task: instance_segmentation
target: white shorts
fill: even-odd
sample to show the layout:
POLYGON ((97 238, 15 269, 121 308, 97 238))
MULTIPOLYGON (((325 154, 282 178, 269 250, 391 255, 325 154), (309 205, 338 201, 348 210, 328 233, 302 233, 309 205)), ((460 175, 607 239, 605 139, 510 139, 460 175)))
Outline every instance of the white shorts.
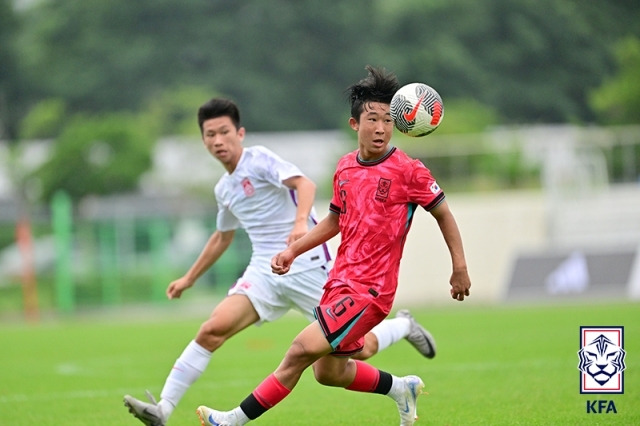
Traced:
POLYGON ((323 292, 323 288, 328 276, 328 269, 323 267, 314 268, 309 270, 292 274, 279 275, 271 273, 266 274, 258 271, 255 267, 248 266, 243 275, 228 292, 228 295, 239 294, 246 295, 252 303, 260 318, 257 324, 273 321, 281 317, 291 309, 295 309, 302 313, 310 322, 315 320, 313 310, 318 305, 323 292))

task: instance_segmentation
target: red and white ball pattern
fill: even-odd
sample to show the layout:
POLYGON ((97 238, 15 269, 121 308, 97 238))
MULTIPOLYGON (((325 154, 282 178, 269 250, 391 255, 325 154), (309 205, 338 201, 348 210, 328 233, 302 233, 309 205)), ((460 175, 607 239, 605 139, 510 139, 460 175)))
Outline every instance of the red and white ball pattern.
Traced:
POLYGON ((417 137, 425 136, 435 131, 442 121, 444 114, 444 106, 441 98, 437 91, 431 87, 423 83, 410 83, 400 88, 393 96, 390 107, 390 113, 397 129, 408 136, 417 137))

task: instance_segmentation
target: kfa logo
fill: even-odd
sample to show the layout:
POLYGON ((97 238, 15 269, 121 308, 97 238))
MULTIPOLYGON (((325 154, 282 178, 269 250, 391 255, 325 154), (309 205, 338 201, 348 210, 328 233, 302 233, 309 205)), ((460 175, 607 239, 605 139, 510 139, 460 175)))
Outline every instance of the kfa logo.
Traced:
POLYGON ((626 367, 624 361, 626 353, 623 348, 624 344, 624 327, 584 327, 580 328, 580 350, 578 351, 580 376, 580 394, 624 394, 624 371, 626 367))
POLYGON ((592 401, 587 401, 586 406, 586 410, 587 414, 608 414, 610 413, 617 414, 617 410, 615 406, 614 401, 610 400, 609 401, 605 400, 596 400, 592 401))

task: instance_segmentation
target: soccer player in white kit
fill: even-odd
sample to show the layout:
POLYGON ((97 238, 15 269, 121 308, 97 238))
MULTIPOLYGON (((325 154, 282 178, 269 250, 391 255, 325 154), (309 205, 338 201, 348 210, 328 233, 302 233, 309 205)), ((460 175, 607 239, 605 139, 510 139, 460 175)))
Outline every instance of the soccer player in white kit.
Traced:
MULTIPOLYGON (((314 319, 313 310, 319 303, 327 277, 330 254, 326 245, 321 245, 298 257, 287 275, 274 275, 271 270, 271 260, 274 255, 305 234, 317 223, 313 206, 316 186, 299 168, 262 146, 242 147, 245 130, 240 124, 240 115, 237 106, 231 100, 214 98, 199 108, 198 119, 204 144, 209 153, 221 162, 226 171, 215 186, 215 195, 218 206, 216 229, 194 263, 184 276, 170 283, 166 292, 169 299, 179 298, 183 291, 191 287, 201 275, 219 259, 232 242, 236 228, 245 228, 252 245, 252 254, 249 264, 243 274, 231 288, 225 298, 218 304, 176 361, 166 380, 158 403, 148 391, 149 404, 126 394, 123 401, 131 413, 147 426, 164 426, 184 394, 205 370, 214 352, 229 338, 251 325, 276 320, 292 309, 299 310, 311 323, 314 319)), ((366 335, 364 349, 353 358, 366 359, 405 337, 421 353, 428 358, 435 356, 435 343, 432 337, 406 310, 401 310, 394 319, 385 320, 366 335)))

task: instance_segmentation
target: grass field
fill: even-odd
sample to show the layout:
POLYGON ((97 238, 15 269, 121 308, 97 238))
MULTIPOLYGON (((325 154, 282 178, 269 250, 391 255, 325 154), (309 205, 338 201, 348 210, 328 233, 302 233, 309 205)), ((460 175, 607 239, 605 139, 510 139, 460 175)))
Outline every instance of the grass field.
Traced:
MULTIPOLYGON (((482 307, 453 303, 447 307, 413 310, 414 315, 431 330, 438 343, 438 354, 434 360, 423 359, 405 340, 372 358, 373 365, 397 375, 419 374, 425 382, 428 395, 419 398, 419 425, 574 425, 595 424, 640 425, 640 303, 529 307, 482 307), (580 395, 578 369, 579 330, 580 326, 625 326, 626 365, 624 395, 580 395), (587 414, 586 402, 595 399, 613 400, 618 413, 587 414)), ((36 325, 0 324, 0 426, 29 425, 138 425, 122 405, 122 396, 127 393, 143 398, 145 388, 158 395, 173 362, 196 331, 203 317, 185 316, 167 308, 162 316, 84 316, 36 325)), ((194 407, 204 404, 222 409, 233 408, 276 366, 292 338, 306 323, 300 316, 291 315, 275 323, 249 329, 227 343, 213 358, 208 370, 187 394, 169 422, 169 426, 198 425, 194 407)), ((311 372, 307 370, 295 391, 275 409, 268 412, 252 424, 277 425, 395 425, 399 422, 395 405, 390 398, 323 387, 314 382, 311 372)))

